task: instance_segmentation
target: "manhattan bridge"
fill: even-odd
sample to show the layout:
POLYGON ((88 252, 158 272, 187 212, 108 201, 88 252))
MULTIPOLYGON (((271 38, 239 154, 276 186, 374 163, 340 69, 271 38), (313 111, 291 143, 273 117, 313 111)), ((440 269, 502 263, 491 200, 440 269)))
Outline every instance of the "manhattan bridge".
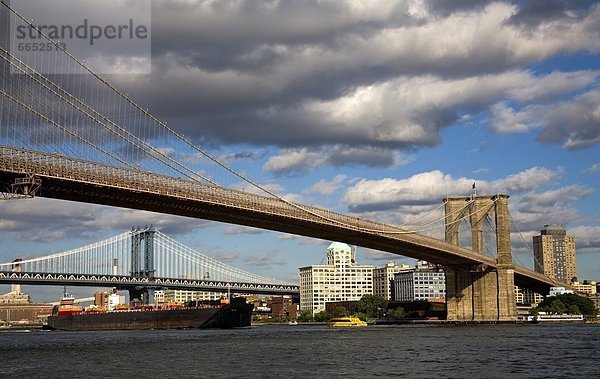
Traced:
MULTIPOLYGON (((27 17, 6 2, 0 1, 0 188, 0 196, 8 200, 36 196, 150 211, 241 225, 346 243, 443 265, 447 276, 448 319, 461 320, 515 320, 514 284, 545 294, 557 282, 513 260, 508 196, 503 194, 448 197, 427 215, 433 219, 397 226, 293 202, 228 166, 153 114, 120 89, 115 80, 109 81, 65 49, 64 45, 38 30, 40 38, 52 48, 42 54, 11 48, 15 43, 8 27, 36 28, 27 17), (443 230, 444 240, 429 235, 435 228, 443 230), (466 236, 471 247, 462 247, 466 236), (459 229, 468 225, 468 232, 459 229)), ((58 253, 43 265, 40 259, 24 259, 16 271, 8 264, 0 266, 0 271, 22 282, 62 276, 60 280, 106 280, 110 286, 119 281, 132 280, 138 286, 185 288, 193 280, 195 287, 262 286, 266 292, 297 291, 297 287, 248 274, 218 279, 215 261, 209 269, 199 263, 203 259, 182 248, 155 250, 153 255, 145 251, 150 243, 163 247, 171 240, 159 232, 144 229, 117 236, 114 243, 127 245, 130 251, 114 257, 92 255, 103 249, 91 248, 89 259, 71 252, 58 253)))
POLYGON ((175 289, 223 292, 270 294, 286 294, 297 295, 299 286, 282 281, 253 274, 222 263, 205 254, 199 253, 151 227, 146 226, 82 247, 41 257, 17 260, 9 263, 0 263, 0 283, 8 284, 15 283, 19 284, 112 287, 129 290, 131 298, 141 298, 146 289, 175 289))

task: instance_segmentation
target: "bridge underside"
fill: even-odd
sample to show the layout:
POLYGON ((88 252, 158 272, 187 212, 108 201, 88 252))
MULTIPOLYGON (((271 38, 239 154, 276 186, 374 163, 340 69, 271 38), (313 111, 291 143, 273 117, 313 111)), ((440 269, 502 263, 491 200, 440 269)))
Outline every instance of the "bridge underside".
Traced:
MULTIPOLYGON (((244 209, 235 205, 229 206, 222 204, 144 192, 104 185, 98 185, 84 182, 41 176, 43 185, 36 196, 150 211, 248 226, 327 240, 343 241, 347 243, 424 260, 444 265, 485 263, 493 266, 496 262, 492 257, 478 257, 467 249, 462 252, 451 254, 441 254, 439 247, 428 246, 416 236, 407 234, 400 238, 391 238, 387 235, 342 228, 338 225, 334 225, 267 212, 260 213, 253 209, 244 209)), ((17 178, 21 178, 22 174, 0 172, 0 188, 6 188, 17 178)), ((435 241, 442 245, 442 241, 435 241)))

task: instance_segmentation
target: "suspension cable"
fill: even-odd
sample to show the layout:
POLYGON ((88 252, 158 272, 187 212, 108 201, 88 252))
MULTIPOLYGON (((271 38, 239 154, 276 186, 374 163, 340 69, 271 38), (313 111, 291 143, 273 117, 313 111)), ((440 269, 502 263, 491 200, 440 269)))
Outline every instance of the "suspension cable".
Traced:
MULTIPOLYGON (((91 75, 102 83, 161 127, 198 152, 205 157, 230 173, 256 188, 278 200, 281 201, 294 208, 318 218, 337 224, 346 225, 344 222, 328 218, 290 201, 278 195, 241 174, 232 169, 201 149, 183 136, 167 126, 164 122, 160 121, 147 110, 143 108, 138 104, 88 67, 85 63, 74 56, 67 50, 65 46, 52 39, 45 33, 33 25, 32 21, 28 20, 16 10, 3 1, 0 2, 4 6, 30 27, 36 29, 40 35, 69 57, 73 61, 91 75)), ((399 231, 395 232, 378 230, 373 232, 399 234, 413 234, 414 232, 399 231)), ((359 230, 368 231, 363 229, 359 228, 359 230)))
MULTIPOLYGON (((143 108, 128 96, 90 69, 85 63, 74 56, 67 50, 65 46, 52 39, 45 33, 34 25, 16 10, 3 1, 0 2, 4 6, 30 27, 36 29, 41 36, 51 43, 85 71, 91 75, 151 120, 197 152, 217 165, 247 183, 272 197, 296 209, 328 222, 345 226, 350 226, 346 222, 332 219, 286 199, 263 186, 251 180, 244 175, 234 170, 200 148, 182 135, 171 128, 151 114, 148 110, 143 108)), ((351 226, 354 228, 364 232, 399 235, 400 234, 413 234, 424 231, 435 229, 433 228, 406 231, 402 230, 382 230, 368 229, 357 226, 351 226)), ((162 156, 167 156, 160 152, 158 153, 162 156)), ((421 226, 432 224, 428 223, 421 226)))
POLYGON ((59 124, 40 113, 28 105, 22 102, 2 89, 0 89, 0 94, 1 94, 21 107, 31 112, 45 121, 61 129, 65 132, 74 137, 80 141, 90 146, 104 154, 129 167, 133 167, 131 164, 126 162, 95 144, 81 136, 73 132, 69 129, 59 124))
MULTIPOLYGON (((398 227, 408 225, 429 215, 433 213, 445 205, 446 204, 442 203, 441 204, 437 206, 425 213, 415 218, 403 223, 398 225, 398 227)), ((421 226, 423 225, 419 225, 417 226, 421 226)))
POLYGON ((17 264, 21 265, 26 264, 52 260, 54 259, 58 259, 79 254, 88 250, 95 246, 106 245, 112 243, 116 240, 121 241, 119 240, 127 239, 129 235, 129 231, 118 235, 98 242, 74 249, 41 257, 34 258, 23 260, 18 262, 4 263, 0 263, 0 267, 11 266, 17 264))
MULTIPOLYGON (((182 168, 200 177, 211 184, 216 185, 213 181, 195 172, 191 169, 170 157, 117 124, 66 91, 33 68, 17 58, 5 49, 0 48, 0 51, 12 58, 48 83, 55 87, 55 90, 51 88, 29 73, 23 68, 17 65, 9 59, 2 57, 5 61, 30 78, 81 113, 85 115, 98 124, 124 141, 143 151, 150 156, 174 170, 180 174, 185 176, 195 182, 198 182, 196 178, 184 172, 159 158, 148 153, 144 148, 150 149, 154 153, 167 159, 182 168), (102 121, 98 118, 104 119, 103 120, 135 140, 135 142, 129 140, 102 121), (73 99, 77 103, 95 113, 91 114, 57 92, 56 90, 73 99), (136 143, 142 144, 142 147, 136 143)), ((133 167, 129 163, 128 167, 133 167)))
MULTIPOLYGON (((537 263, 539 267, 543 267, 543 266, 538 260, 535 256, 534 252, 531 249, 525 240, 519 228, 518 229, 518 225, 514 220, 510 211, 508 212, 510 220, 517 229, 518 233, 522 240, 524 245, 525 245, 533 258, 535 263, 537 263)), ((551 280, 554 284, 558 286, 560 283, 552 277, 548 275, 544 274, 545 276, 551 280)))

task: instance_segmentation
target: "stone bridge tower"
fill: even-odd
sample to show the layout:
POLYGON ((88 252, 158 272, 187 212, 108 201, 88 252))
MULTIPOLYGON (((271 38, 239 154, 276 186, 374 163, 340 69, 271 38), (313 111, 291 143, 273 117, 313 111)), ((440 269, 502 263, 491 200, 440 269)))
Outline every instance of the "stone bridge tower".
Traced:
POLYGON ((484 240, 483 227, 487 216, 493 217, 495 221, 495 228, 497 252, 497 268, 492 268, 485 265, 455 265, 445 267, 447 288, 447 319, 457 321, 516 321, 516 305, 514 293, 514 268, 512 261, 508 212, 508 195, 479 196, 474 195, 466 197, 449 197, 444 199, 445 209, 445 238, 446 242, 459 245, 459 225, 462 218, 467 218, 471 228, 472 249, 476 252, 483 254, 484 248, 484 240))

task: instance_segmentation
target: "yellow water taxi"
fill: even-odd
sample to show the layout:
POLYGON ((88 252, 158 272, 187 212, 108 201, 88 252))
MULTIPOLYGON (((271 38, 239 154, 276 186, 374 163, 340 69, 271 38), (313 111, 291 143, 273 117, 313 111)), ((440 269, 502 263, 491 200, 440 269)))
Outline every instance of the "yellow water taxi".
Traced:
POLYGON ((337 317, 339 318, 334 318, 330 320, 327 324, 328 326, 341 327, 358 327, 367 326, 367 323, 361 320, 357 317, 337 317))

